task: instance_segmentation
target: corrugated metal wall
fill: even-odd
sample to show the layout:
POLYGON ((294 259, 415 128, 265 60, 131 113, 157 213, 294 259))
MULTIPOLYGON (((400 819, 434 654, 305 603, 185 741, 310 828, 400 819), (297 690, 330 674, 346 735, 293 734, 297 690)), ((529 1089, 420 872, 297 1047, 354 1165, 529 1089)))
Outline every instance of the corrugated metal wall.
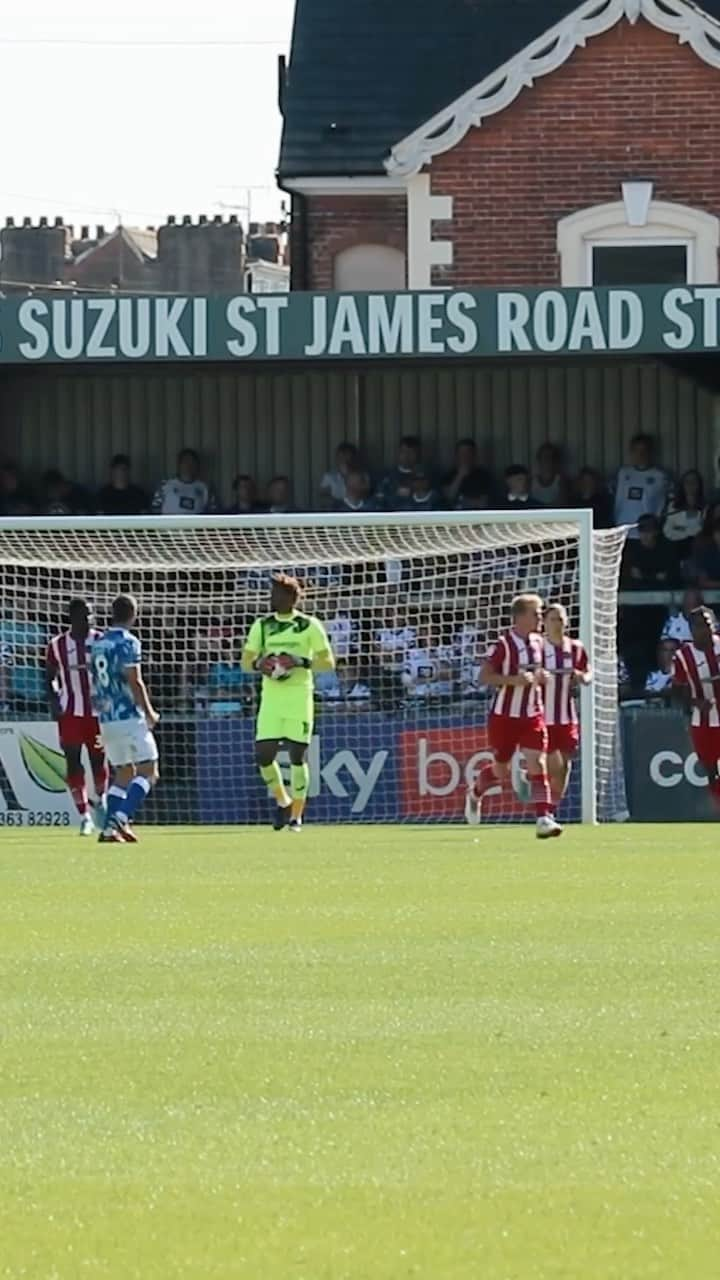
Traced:
POLYGON ((697 464, 710 479, 714 460, 713 394, 691 379, 659 363, 505 363, 470 366, 382 366, 357 371, 325 368, 307 372, 203 368, 193 371, 153 368, 100 371, 40 369, 3 372, 0 382, 0 450, 34 475, 55 464, 81 482, 94 485, 104 480, 110 455, 121 450, 132 454, 136 478, 149 488, 173 470, 176 453, 184 444, 198 447, 224 500, 228 500, 232 478, 239 471, 249 471, 264 486, 274 473, 291 473, 299 506, 313 502, 319 477, 342 438, 357 440, 377 469, 390 460, 402 433, 419 432, 435 462, 449 460, 456 437, 473 434, 498 469, 512 461, 529 461, 538 445, 549 438, 565 446, 572 465, 590 464, 612 474, 634 432, 643 429, 659 437, 664 464, 676 472, 697 464))

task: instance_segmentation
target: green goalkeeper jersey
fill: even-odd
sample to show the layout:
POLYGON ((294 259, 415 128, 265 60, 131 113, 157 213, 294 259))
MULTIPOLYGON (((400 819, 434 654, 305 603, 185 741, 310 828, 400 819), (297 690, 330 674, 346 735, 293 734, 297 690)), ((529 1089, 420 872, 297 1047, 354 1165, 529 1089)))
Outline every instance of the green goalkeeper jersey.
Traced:
MULTIPOLYGON (((330 642, 324 626, 317 618, 295 611, 286 615, 272 614, 255 620, 250 630, 245 647, 245 655, 254 659, 275 654, 287 654, 312 661, 321 654, 329 654, 331 650, 330 642)), ((313 671, 309 668, 298 667, 291 670, 288 676, 280 681, 264 676, 262 682, 262 696, 264 706, 271 700, 286 715, 312 707, 314 683, 313 671)))

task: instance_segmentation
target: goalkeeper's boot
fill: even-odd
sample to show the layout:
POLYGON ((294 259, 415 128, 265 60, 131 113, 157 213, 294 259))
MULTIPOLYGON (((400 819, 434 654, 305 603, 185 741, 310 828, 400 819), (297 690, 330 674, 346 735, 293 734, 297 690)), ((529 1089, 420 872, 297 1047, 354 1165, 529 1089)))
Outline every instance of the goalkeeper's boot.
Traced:
POLYGON ((128 820, 115 817, 112 821, 111 828, 117 832, 121 842, 131 844, 135 844, 139 842, 139 838, 132 828, 128 820))
POLYGON ((109 843, 119 844, 123 842, 122 838, 118 831, 112 828, 101 831, 98 837, 98 843, 104 844, 109 843))
POLYGON ((546 839, 558 837, 563 834, 563 828, 552 815, 545 815, 537 818, 536 831, 536 835, 538 839, 546 839))
POLYGON ((273 830, 278 831, 284 830, 289 825, 291 816, 291 805, 284 806, 276 805, 275 808, 276 810, 273 821, 273 830))
POLYGON ((81 837, 93 837, 96 833, 96 827, 90 814, 87 813, 81 817, 79 832, 81 837))
POLYGON ((301 818, 291 818, 288 824, 288 828, 291 833, 298 834, 302 832, 303 826, 303 822, 301 818))
POLYGON ((482 799, 476 794, 474 786, 470 785, 467 791, 464 810, 464 814, 465 820, 468 825, 475 826, 480 825, 481 819, 481 811, 482 799))

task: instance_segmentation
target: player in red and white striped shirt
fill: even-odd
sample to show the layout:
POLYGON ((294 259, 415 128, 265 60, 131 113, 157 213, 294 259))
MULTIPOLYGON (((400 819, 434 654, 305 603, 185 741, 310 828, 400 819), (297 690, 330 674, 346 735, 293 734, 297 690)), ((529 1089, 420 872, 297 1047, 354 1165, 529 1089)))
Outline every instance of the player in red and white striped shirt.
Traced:
POLYGON ((692 640, 681 645, 675 656, 673 674, 674 685, 683 692, 691 707, 691 723, 690 732, 694 750, 708 774, 711 794, 715 803, 720 807, 720 778, 718 764, 720 757, 720 637, 715 632, 715 618, 709 609, 701 607, 692 611, 690 618, 692 640))
POLYGON ((566 609, 560 604, 551 604, 546 608, 544 622, 545 717, 548 733, 548 766, 553 800, 556 807, 561 803, 569 784, 573 760, 579 746, 580 725, 574 691, 577 686, 589 684, 593 677, 587 653, 581 642, 567 635, 568 618, 566 609))
POLYGON ((98 806, 103 807, 108 783, 108 770, 98 722, 92 709, 88 664, 90 644, 103 633, 92 628, 92 614, 87 602, 81 599, 73 599, 68 610, 69 629, 51 640, 47 651, 46 674, 49 699, 53 716, 57 720, 61 748, 65 756, 68 786, 81 819, 81 834, 89 836, 96 832, 91 815, 82 756, 83 747, 88 751, 98 806))
POLYGON ((540 634, 542 603, 538 595, 526 594, 516 598, 512 605, 512 627, 500 637, 485 663, 480 675, 480 683, 496 690, 488 726, 488 740, 494 756, 494 764, 483 769, 468 793, 465 819, 475 826, 480 819, 482 804, 486 793, 509 780, 514 753, 519 750, 524 757, 537 819, 536 835, 542 839, 562 835, 562 828, 553 817, 553 807, 547 769, 547 733, 543 708, 544 660, 543 640, 540 634))

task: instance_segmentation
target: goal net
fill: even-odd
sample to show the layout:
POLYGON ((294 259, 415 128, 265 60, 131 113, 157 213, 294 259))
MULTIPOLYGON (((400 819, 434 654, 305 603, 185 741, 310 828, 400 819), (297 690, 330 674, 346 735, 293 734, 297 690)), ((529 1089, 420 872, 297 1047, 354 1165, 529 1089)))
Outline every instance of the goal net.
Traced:
MULTIPOLYGON (((594 686, 582 694, 582 759, 565 802, 565 820, 615 820, 625 812, 618 728, 616 625, 618 579, 624 532, 592 533, 589 512, 521 513, 474 512, 393 516, 320 516, 248 518, 0 521, 1 603, 0 644, 0 824, 18 825, 74 822, 64 787, 56 730, 49 722, 42 674, 47 641, 65 626, 69 599, 82 595, 93 605, 99 626, 107 623, 111 601, 121 590, 137 596, 145 678, 162 719, 158 730, 162 779, 145 812, 147 821, 212 824, 268 822, 269 800, 255 768, 253 749, 258 680, 240 671, 239 658, 251 621, 268 612, 271 572, 290 571, 305 584, 304 609, 325 622, 337 657, 337 672, 316 677, 316 718, 311 750, 311 821, 450 822, 461 820, 467 782, 488 758, 486 730, 490 696, 479 680, 483 657, 508 622, 512 597, 527 589, 567 606, 572 633, 586 641, 595 669, 594 686)), ((493 820, 518 822, 530 815, 512 789, 493 798, 493 820)))

